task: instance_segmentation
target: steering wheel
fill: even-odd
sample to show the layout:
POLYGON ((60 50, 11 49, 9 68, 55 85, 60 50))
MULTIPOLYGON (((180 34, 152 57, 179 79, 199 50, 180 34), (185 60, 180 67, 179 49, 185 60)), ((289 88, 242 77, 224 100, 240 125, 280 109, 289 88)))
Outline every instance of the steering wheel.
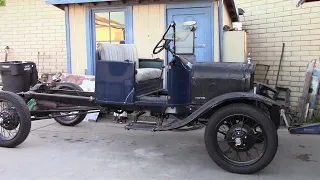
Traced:
POLYGON ((154 49, 153 52, 153 54, 158 54, 165 49, 169 50, 170 52, 170 44, 172 40, 166 40, 166 38, 165 38, 172 26, 174 29, 176 24, 175 22, 171 22, 170 26, 167 29, 164 34, 162 38, 158 43, 154 49))
POLYGON ((158 54, 164 50, 164 49, 168 47, 170 48, 169 45, 171 41, 172 40, 165 40, 163 37, 158 43, 154 49, 153 52, 153 54, 158 54))

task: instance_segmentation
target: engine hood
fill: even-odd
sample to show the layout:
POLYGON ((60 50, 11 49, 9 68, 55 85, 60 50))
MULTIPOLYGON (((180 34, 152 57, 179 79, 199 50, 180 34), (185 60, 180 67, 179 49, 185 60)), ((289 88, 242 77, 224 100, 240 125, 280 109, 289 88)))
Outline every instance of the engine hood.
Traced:
POLYGON ((249 64, 239 63, 196 63, 192 69, 192 101, 197 104, 204 103, 209 100, 217 96, 228 93, 233 92, 247 92, 253 88, 253 83, 254 75, 253 66, 249 64))

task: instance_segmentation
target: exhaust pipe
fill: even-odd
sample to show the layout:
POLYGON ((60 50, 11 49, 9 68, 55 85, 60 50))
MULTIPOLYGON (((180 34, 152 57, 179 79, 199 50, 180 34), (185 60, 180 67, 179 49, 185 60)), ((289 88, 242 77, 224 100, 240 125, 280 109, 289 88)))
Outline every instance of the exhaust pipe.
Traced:
POLYGON ((42 107, 40 108, 45 108, 54 109, 58 108, 58 104, 60 108, 63 107, 70 107, 73 105, 60 103, 59 104, 51 101, 41 100, 37 100, 37 106, 42 107))
POLYGON ((37 106, 42 107, 40 108, 45 108, 56 109, 57 107, 57 103, 49 101, 41 100, 37 100, 37 106))

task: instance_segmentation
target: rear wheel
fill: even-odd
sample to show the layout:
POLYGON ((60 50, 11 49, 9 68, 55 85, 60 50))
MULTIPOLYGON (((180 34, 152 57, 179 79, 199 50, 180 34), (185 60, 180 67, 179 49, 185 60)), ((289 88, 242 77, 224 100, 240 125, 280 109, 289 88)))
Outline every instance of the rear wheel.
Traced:
MULTIPOLYGON (((73 115, 74 114, 79 113, 79 111, 75 111, 71 112, 64 112, 54 113, 51 115, 69 115, 71 116, 57 117, 53 118, 60 124, 64 126, 75 126, 80 123, 84 120, 87 114, 73 115)), ((71 83, 61 83, 56 86, 57 89, 72 90, 83 91, 83 89, 79 86, 75 84, 71 83)), ((85 113, 85 111, 81 111, 80 113, 85 113)))
POLYGON ((0 93, 0 147, 12 148, 17 146, 23 142, 28 136, 30 132, 31 126, 31 118, 30 113, 26 104, 22 98, 14 93, 2 91, 0 93))
POLYGON ((278 138, 275 126, 269 117, 261 110, 254 106, 243 104, 232 104, 234 105, 229 105, 217 111, 211 118, 206 128, 205 135, 205 141, 208 153, 215 162, 221 167, 229 172, 241 174, 248 174, 255 173, 265 168, 273 159, 277 151, 278 142, 278 138))

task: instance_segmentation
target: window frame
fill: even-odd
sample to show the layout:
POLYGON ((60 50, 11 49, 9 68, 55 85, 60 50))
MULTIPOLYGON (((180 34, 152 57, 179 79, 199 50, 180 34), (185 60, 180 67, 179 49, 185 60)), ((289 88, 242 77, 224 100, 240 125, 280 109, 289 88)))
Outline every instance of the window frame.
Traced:
POLYGON ((86 38, 87 60, 87 64, 86 75, 95 75, 96 63, 95 57, 96 49, 96 45, 95 47, 96 42, 95 27, 95 19, 94 14, 96 13, 111 12, 117 12, 121 11, 125 13, 125 43, 128 44, 133 44, 133 10, 132 6, 116 6, 112 7, 108 6, 97 6, 93 7, 87 7, 86 10, 86 38))

